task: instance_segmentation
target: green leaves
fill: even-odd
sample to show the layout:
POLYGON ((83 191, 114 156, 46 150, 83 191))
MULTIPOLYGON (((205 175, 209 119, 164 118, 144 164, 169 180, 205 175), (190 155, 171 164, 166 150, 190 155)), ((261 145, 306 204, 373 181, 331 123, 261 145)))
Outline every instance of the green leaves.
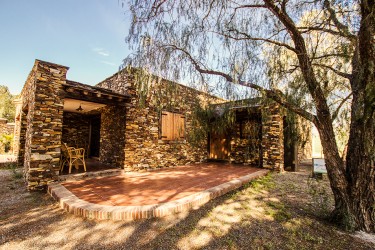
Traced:
POLYGON ((15 117, 15 105, 12 101, 16 98, 9 92, 9 90, 7 86, 0 85, 0 118, 5 118, 9 121, 7 122, 13 122, 15 117))

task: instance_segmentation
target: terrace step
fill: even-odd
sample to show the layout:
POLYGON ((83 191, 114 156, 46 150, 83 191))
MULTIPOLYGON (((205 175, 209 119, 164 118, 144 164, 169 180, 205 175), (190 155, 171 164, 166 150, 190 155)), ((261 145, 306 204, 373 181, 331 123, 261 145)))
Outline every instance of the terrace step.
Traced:
POLYGON ((97 171, 81 173, 73 174, 61 175, 58 177, 58 181, 60 182, 67 181, 73 181, 86 179, 99 177, 110 176, 122 175, 125 172, 123 171, 125 170, 116 168, 117 169, 110 169, 97 171))

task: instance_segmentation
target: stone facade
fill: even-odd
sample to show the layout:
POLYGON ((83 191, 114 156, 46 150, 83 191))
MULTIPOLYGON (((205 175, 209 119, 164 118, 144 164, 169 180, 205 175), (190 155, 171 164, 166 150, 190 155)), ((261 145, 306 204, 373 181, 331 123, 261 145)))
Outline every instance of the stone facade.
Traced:
POLYGON ((68 143, 66 144, 77 148, 83 148, 88 149, 88 141, 90 129, 90 121, 87 117, 77 113, 68 112, 64 112, 63 119, 62 142, 68 143))
POLYGON ((236 121, 234 128, 231 139, 231 147, 230 160, 235 163, 241 163, 262 167, 261 142, 262 142, 261 131, 262 125, 261 120, 261 114, 255 114, 244 120, 236 121))
MULTIPOLYGON (((119 111, 121 107, 120 101, 125 101, 128 97, 123 95, 119 95, 114 92, 66 80, 67 67, 51 63, 36 60, 34 66, 29 75, 20 96, 20 99, 16 101, 15 137, 15 148, 18 159, 18 164, 24 167, 24 174, 29 190, 38 190, 46 188, 47 184, 57 180, 59 175, 61 154, 61 143, 66 141, 69 145, 77 147, 88 147, 89 139, 90 118, 93 114, 76 114, 68 112, 64 112, 64 102, 65 98, 74 98, 78 100, 92 100, 105 104, 119 103, 119 111)), ((116 114, 106 119, 112 120, 116 114)))
POLYGON ((67 67, 43 62, 36 60, 32 70, 21 93, 22 98, 21 109, 22 110, 15 122, 20 124, 16 126, 19 130, 17 133, 21 143, 22 147, 19 152, 19 165, 23 165, 25 170, 25 178, 27 182, 29 190, 44 189, 48 183, 56 181, 59 171, 60 150, 62 130, 63 100, 61 94, 62 88, 61 86, 64 82, 66 78, 67 67))
POLYGON ((119 167, 123 167, 125 159, 125 148, 126 128, 126 107, 110 106, 105 106, 101 111, 100 143, 100 154, 99 158, 101 162, 105 162, 114 166, 119 167))
MULTIPOLYGON (((125 91, 132 95, 131 102, 123 113, 118 115, 118 117, 125 117, 125 121, 121 119, 120 124, 126 123, 125 130, 125 151, 123 167, 128 170, 133 170, 166 167, 204 161, 207 159, 207 138, 205 138, 201 148, 192 145, 187 138, 192 131, 192 111, 195 105, 204 105, 205 102, 214 101, 214 98, 194 89, 162 79, 147 79, 142 86, 137 85, 137 80, 135 76, 124 70, 98 84, 99 87, 107 88, 115 91, 121 93, 125 91), (185 139, 181 141, 166 141, 161 139, 161 116, 162 111, 176 112, 185 116, 185 139)), ((111 143, 103 143, 102 147, 111 147, 104 152, 111 152, 117 155, 121 148, 112 149, 111 143)), ((122 138, 121 133, 117 138, 122 138)), ((120 129, 117 130, 122 133, 120 129)))
MULTIPOLYGON (((93 119, 100 122, 100 128, 94 136, 98 136, 99 161, 128 170, 134 170, 160 168, 205 161, 208 157, 208 134, 198 140, 191 140, 197 125, 193 110, 213 104, 222 103, 222 99, 212 96, 186 86, 159 78, 140 76, 135 69, 129 70, 125 69, 106 79, 94 87, 67 80, 66 75, 68 67, 36 60, 33 68, 28 77, 17 104, 15 130, 15 148, 17 152, 19 165, 23 165, 29 190, 45 189, 46 184, 58 180, 62 141, 70 146, 81 147, 88 149, 92 146, 93 119), (178 126, 184 126, 183 133, 172 139, 163 136, 162 116, 167 112, 174 113, 179 120, 178 126), (96 103, 104 104, 93 113, 78 113, 64 111, 64 98, 96 103)), ((259 125, 260 132, 254 139, 241 136, 241 128, 236 127, 231 142, 230 160, 240 163, 253 164, 282 171, 283 165, 282 115, 276 104, 259 108, 256 119, 250 118, 247 122, 259 125)))
POLYGON ((263 167, 273 169, 277 171, 283 171, 284 167, 284 157, 283 126, 283 116, 278 104, 270 103, 272 104, 267 104, 262 107, 262 157, 263 167))

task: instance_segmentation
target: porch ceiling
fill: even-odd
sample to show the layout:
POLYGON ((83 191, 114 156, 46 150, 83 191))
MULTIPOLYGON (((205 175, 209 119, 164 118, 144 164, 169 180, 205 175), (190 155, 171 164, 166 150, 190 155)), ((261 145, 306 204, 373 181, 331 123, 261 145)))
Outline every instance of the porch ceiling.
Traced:
POLYGON ((92 111, 103 107, 107 105, 103 104, 91 102, 79 100, 67 98, 65 98, 64 101, 64 112, 84 113, 92 111), (80 105, 83 110, 81 111, 77 111, 77 108, 80 107, 80 105))

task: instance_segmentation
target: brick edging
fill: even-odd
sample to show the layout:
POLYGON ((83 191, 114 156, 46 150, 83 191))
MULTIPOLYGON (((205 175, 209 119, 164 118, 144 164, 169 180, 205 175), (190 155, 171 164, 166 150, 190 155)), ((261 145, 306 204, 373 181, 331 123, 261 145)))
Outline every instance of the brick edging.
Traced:
POLYGON ((81 216, 85 218, 101 220, 112 220, 116 221, 121 220, 131 220, 158 217, 162 217, 167 215, 189 210, 195 207, 200 206, 215 198, 235 189, 252 180, 268 174, 269 170, 260 170, 256 172, 230 181, 186 197, 174 201, 163 203, 150 205, 136 206, 114 206, 94 204, 80 199, 59 183, 53 183, 48 185, 48 192, 53 198, 59 202, 59 206, 66 211, 75 215, 81 216))

